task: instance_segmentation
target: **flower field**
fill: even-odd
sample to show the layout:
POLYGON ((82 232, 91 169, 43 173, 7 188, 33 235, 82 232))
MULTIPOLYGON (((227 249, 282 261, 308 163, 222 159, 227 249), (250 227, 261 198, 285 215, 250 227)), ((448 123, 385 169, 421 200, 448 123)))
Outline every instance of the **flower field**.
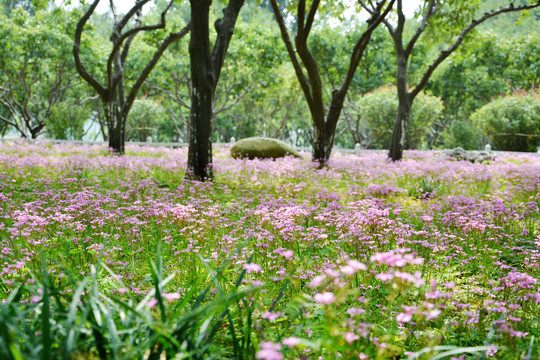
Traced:
POLYGON ((233 160, 226 149, 215 150, 214 183, 185 182, 186 150, 128 146, 126 157, 113 156, 103 147, 44 143, 0 142, 0 359, 30 359, 386 359, 477 358, 538 359, 540 355, 540 155, 502 154, 488 165, 449 160, 439 152, 406 152, 403 162, 389 163, 385 153, 335 154, 326 167, 318 170, 308 159, 254 160, 233 160))

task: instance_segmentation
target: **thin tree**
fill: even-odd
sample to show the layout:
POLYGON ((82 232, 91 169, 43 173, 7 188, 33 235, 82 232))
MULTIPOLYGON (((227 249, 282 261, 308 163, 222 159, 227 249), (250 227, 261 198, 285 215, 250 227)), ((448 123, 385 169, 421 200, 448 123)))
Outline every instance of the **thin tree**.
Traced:
POLYGON ((359 38, 353 48, 347 72, 344 76, 341 85, 333 90, 328 110, 326 109, 323 97, 323 86, 318 63, 307 44, 314 20, 320 4, 320 0, 313 0, 306 16, 306 0, 298 0, 296 16, 297 31, 293 43, 282 14, 276 0, 270 0, 281 34, 310 110, 314 130, 312 160, 324 164, 329 158, 333 147, 337 124, 342 110, 344 101, 356 70, 369 43, 372 33, 383 20, 391 9, 396 0, 392 0, 387 4, 386 0, 379 1, 375 4, 367 23, 366 29, 359 38))
MULTIPOLYGON (((394 161, 400 160, 403 154, 406 132, 408 127, 412 105, 415 98, 425 87, 436 68, 462 44, 466 36, 478 25, 491 18, 504 13, 526 10, 540 6, 540 1, 536 1, 535 4, 516 6, 512 3, 505 7, 487 12, 478 18, 474 19, 460 31, 457 37, 448 47, 441 51, 432 63, 428 65, 416 86, 410 88, 408 76, 409 60, 420 37, 425 32, 434 16, 443 10, 448 1, 440 0, 425 0, 422 18, 416 30, 408 41, 404 40, 404 31, 406 23, 406 18, 403 12, 403 0, 397 0, 397 23, 393 24, 387 19, 382 20, 393 40, 397 59, 396 82, 399 103, 397 115, 392 134, 389 158, 394 161)), ((377 10, 370 1, 359 0, 360 5, 369 12, 375 14, 377 10)))
POLYGON ((213 48, 210 47, 209 16, 212 0, 190 0, 192 25, 189 46, 191 70, 191 99, 189 144, 186 177, 193 180, 204 181, 213 177, 212 166, 212 123, 214 96, 225 58, 234 30, 238 15, 244 3, 244 0, 230 0, 223 10, 223 17, 215 22, 215 27, 217 35, 213 48))
POLYGON ((138 0, 135 4, 125 15, 121 16, 117 13, 114 1, 110 0, 110 5, 114 20, 110 39, 112 43, 112 49, 108 57, 106 68, 106 81, 103 85, 95 76, 91 74, 82 63, 80 55, 81 37, 85 25, 101 0, 95 0, 86 11, 77 24, 73 49, 76 68, 81 77, 97 92, 101 100, 107 125, 109 146, 115 152, 121 154, 125 153, 125 137, 127 116, 141 87, 167 48, 173 43, 183 38, 190 31, 190 23, 179 31, 168 35, 162 42, 137 78, 129 91, 126 88, 125 74, 126 63, 132 42, 137 34, 166 28, 166 14, 173 4, 173 0, 170 1, 165 9, 161 14, 159 23, 154 25, 142 25, 142 7, 151 0, 138 0), (133 27, 128 27, 129 22, 134 22, 133 27))

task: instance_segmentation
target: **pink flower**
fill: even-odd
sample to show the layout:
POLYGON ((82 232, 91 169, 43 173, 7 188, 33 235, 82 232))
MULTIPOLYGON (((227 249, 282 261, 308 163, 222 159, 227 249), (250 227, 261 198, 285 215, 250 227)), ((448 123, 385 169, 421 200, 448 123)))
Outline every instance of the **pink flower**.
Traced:
POLYGON ((326 277, 325 275, 320 275, 315 277, 314 277, 308 285, 308 286, 312 288, 320 286, 322 284, 326 277))
POLYGON ((365 264, 353 259, 354 260, 348 260, 347 265, 352 267, 353 268, 357 271, 363 270, 367 270, 367 266, 365 264))
POLYGON ((347 265, 343 266, 340 268, 341 272, 349 276, 350 276, 357 272, 361 270, 367 270, 367 266, 364 264, 356 260, 347 260, 347 265))
POLYGON ((261 315, 261 318, 266 319, 270 321, 271 321, 275 320, 284 315, 283 313, 279 312, 275 313, 271 312, 266 312, 261 315))
POLYGON ((282 344, 277 344, 270 342, 264 342, 260 343, 261 350, 257 352, 256 357, 257 359, 268 360, 279 360, 283 359, 283 355, 280 351, 282 346, 280 345, 282 344))
POLYGON ((444 286, 447 289, 451 289, 456 286, 456 283, 454 282, 447 282, 449 283, 445 283, 444 286))
POLYGON ((292 347, 297 345, 300 343, 300 339, 295 337, 287 337, 282 340, 282 344, 287 346, 292 347))
POLYGON ((426 311, 425 314, 427 320, 432 320, 438 317, 442 312, 441 310, 437 309, 432 309, 434 310, 426 311))
POLYGON ((348 342, 346 343, 353 344, 351 343, 358 339, 359 339, 359 335, 355 334, 351 332, 347 332, 344 334, 345 340, 348 342))
POLYGON ((158 301, 158 300, 154 298, 150 300, 146 303, 146 306, 150 308, 154 308, 158 301))
POLYGON ((174 300, 180 299, 181 296, 180 295, 177 291, 176 293, 162 293, 162 297, 164 297, 168 302, 172 302, 174 300))
POLYGON ((363 314, 366 312, 364 309, 352 307, 347 310, 347 314, 348 314, 352 316, 363 314))
POLYGON ((250 264, 244 264, 243 269, 247 271, 248 273, 252 273, 253 272, 258 273, 262 270, 261 266, 253 263, 248 263, 250 264))
POLYGON ((254 280, 250 281, 250 282, 253 287, 258 287, 263 286, 266 284, 262 281, 257 280, 254 280))
POLYGON ((330 304, 334 302, 335 302, 336 298, 334 294, 331 292, 326 292, 322 293, 319 293, 314 295, 314 298, 315 302, 323 304, 330 304))
POLYGON ((410 322, 412 319, 412 314, 408 313, 400 313, 396 316, 396 320, 401 323, 403 323, 410 322))
POLYGON ((343 265, 340 269, 340 271, 346 275, 350 276, 354 274, 356 272, 354 268, 348 265, 344 266, 343 265))
POLYGON ((282 257, 283 256, 288 260, 289 260, 293 257, 294 253, 294 251, 290 250, 286 250, 281 253, 282 257))
POLYGON ((408 264, 419 265, 423 263, 423 258, 416 258, 411 254, 401 254, 401 253, 410 249, 398 249, 383 253, 376 253, 369 259, 373 262, 377 262, 391 267, 396 267, 401 268, 408 264))
POLYGON ((382 281, 388 281, 393 279, 393 274, 391 273, 380 273, 375 276, 376 278, 382 281))

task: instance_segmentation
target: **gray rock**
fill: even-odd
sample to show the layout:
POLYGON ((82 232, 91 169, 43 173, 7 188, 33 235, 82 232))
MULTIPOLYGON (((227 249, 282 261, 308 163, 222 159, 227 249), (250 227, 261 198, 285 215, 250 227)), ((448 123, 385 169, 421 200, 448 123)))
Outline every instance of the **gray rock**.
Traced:
POLYGON ((462 160, 469 161, 473 163, 477 162, 480 163, 487 162, 495 159, 496 155, 492 152, 482 151, 467 151, 460 147, 454 149, 445 151, 445 154, 450 157, 457 160, 462 160))
POLYGON ((247 158, 251 159, 258 158, 270 158, 274 159, 290 155, 300 158, 302 157, 293 147, 286 143, 277 139, 269 138, 254 137, 250 138, 246 138, 238 141, 231 147, 230 151, 233 158, 247 158))

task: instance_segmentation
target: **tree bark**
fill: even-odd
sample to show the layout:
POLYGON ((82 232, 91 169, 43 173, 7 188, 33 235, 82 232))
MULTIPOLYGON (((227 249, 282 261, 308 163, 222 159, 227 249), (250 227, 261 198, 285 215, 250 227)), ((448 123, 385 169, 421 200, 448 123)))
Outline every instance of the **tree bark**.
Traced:
POLYGON ((212 52, 210 48, 209 33, 209 12, 212 0, 190 0, 191 6, 191 35, 189 48, 190 56, 192 85, 191 92, 190 127, 188 158, 186 173, 186 179, 202 181, 213 179, 212 164, 212 133, 213 99, 219 77, 230 42, 240 9, 244 5, 244 0, 230 0, 227 6, 223 10, 223 18, 216 21, 215 25, 217 36, 212 52))
POLYGON ((116 154, 125 154, 125 132, 126 116, 123 116, 123 113, 118 109, 122 108, 114 98, 108 102, 104 102, 104 112, 106 120, 108 131, 108 145, 111 150, 116 154))
POLYGON ((330 157, 333 146, 335 134, 335 129, 327 129, 326 128, 324 132, 315 126, 314 131, 313 143, 312 156, 312 160, 319 163, 320 165, 324 165, 330 157))
POLYGON ((397 161, 402 159, 404 147, 405 147, 406 132, 409 124, 411 109, 412 105, 412 101, 405 99, 399 101, 398 110, 392 134, 390 149, 389 154, 389 158, 393 161, 397 161))
POLYGON ((398 101, 398 109, 392 135, 390 147, 389 156, 392 161, 397 161, 402 159, 408 125, 409 123, 413 97, 409 92, 407 87, 408 83, 408 78, 407 74, 408 68, 408 55, 400 46, 396 46, 397 58, 397 64, 396 77, 398 101))
POLYGON ((191 19, 192 27, 189 47, 191 67, 192 88, 191 95, 190 129, 187 171, 186 178, 203 181, 212 178, 212 144, 211 140, 212 128, 212 109, 213 91, 215 83, 215 77, 211 60, 209 37, 209 11, 212 0, 191 0, 191 19))

